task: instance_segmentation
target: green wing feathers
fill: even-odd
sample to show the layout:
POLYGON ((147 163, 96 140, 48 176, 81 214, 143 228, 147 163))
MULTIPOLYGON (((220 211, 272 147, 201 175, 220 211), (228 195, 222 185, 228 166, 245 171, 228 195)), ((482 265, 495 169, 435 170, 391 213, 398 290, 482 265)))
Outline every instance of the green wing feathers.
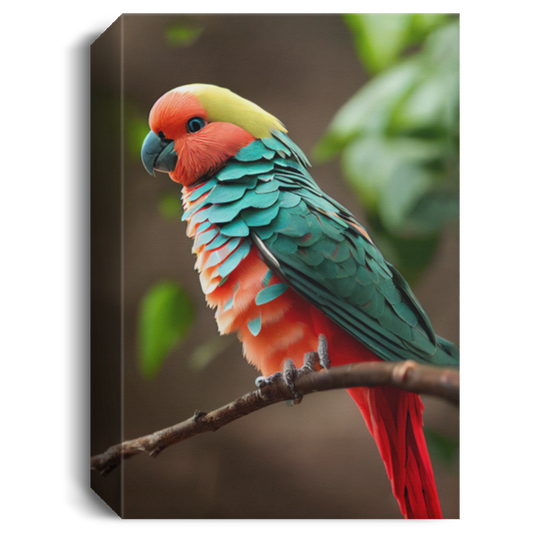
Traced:
MULTIPOLYGON (((184 214, 184 218, 210 222, 220 228, 218 243, 223 244, 231 239, 239 239, 239 247, 255 241, 268 265, 284 282, 384 360, 412 359, 436 364, 457 365, 459 358, 458 349, 451 343, 436 336, 429 319, 400 273, 383 258, 362 227, 348 211, 321 191, 305 168, 309 164, 303 153, 283 132, 272 132, 274 137, 256 140, 241 150, 220 172, 200 187, 202 193, 209 192, 203 202, 184 214)), ((232 260, 224 271, 229 273, 239 263, 232 260)), ((265 297, 275 298, 277 294, 273 292, 265 297)))

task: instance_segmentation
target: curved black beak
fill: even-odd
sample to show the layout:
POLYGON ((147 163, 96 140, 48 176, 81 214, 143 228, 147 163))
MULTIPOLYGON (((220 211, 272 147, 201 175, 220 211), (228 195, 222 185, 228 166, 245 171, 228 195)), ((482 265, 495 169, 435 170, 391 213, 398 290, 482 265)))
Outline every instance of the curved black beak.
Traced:
POLYGON ((142 161, 145 168, 151 175, 155 175, 155 169, 166 173, 174 171, 178 160, 178 156, 174 150, 174 141, 167 139, 162 139, 151 130, 144 140, 141 152, 142 161))

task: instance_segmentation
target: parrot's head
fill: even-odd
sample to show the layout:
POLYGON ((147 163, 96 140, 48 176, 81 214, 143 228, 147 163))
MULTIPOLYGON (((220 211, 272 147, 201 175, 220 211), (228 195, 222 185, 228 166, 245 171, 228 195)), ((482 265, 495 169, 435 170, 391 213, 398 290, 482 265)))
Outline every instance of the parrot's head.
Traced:
POLYGON ((150 111, 149 122, 151 130, 144 141, 142 149, 142 159, 145 167, 151 175, 156 170, 168 173, 173 180, 187 186, 218 171, 242 148, 257 139, 271 136, 272 131, 287 131, 281 122, 255 104, 233 93, 227 89, 205 84, 191 84, 173 89, 159 98, 150 111))

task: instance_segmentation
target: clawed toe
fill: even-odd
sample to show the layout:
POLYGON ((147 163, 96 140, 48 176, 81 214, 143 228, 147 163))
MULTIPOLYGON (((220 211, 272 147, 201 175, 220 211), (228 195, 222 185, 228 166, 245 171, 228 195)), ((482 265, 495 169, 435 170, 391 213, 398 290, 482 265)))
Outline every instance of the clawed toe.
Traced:
POLYGON ((328 353, 327 340, 325 335, 321 334, 319 335, 318 354, 318 359, 320 364, 322 368, 326 369, 330 368, 330 362, 328 353))
POLYGON ((298 404, 301 400, 302 396, 296 390, 294 386, 295 380, 301 375, 299 371, 301 369, 297 369, 292 359, 287 359, 284 364, 283 375, 283 379, 293 395, 294 399, 293 402, 298 404))
POLYGON ((304 356, 304 362, 302 368, 297 368, 291 358, 284 361, 283 372, 278 372, 270 376, 260 376, 255 381, 255 385, 260 389, 280 379, 282 379, 293 394, 294 399, 289 402, 292 405, 300 403, 303 397, 301 394, 296 391, 294 384, 297 378, 309 373, 315 372, 317 363, 324 369, 328 369, 330 364, 327 347, 327 341, 326 336, 320 333, 318 347, 317 351, 306 353, 304 356))
POLYGON ((278 372, 270 376, 261 376, 257 378, 256 377, 255 383, 256 387, 261 388, 272 383, 273 383, 281 378, 282 374, 281 372, 278 372))
POLYGON ((316 371, 316 367, 317 363, 324 369, 330 368, 330 363, 328 353, 327 345, 327 341, 325 335, 321 334, 319 336, 319 342, 317 351, 306 353, 304 357, 304 363, 301 369, 298 370, 303 374, 316 371))

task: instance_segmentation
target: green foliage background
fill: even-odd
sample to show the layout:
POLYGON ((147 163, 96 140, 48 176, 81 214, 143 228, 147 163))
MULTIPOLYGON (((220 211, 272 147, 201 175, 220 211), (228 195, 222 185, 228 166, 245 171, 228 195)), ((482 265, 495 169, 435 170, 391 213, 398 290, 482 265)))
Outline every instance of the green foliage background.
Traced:
POLYGON ((444 228, 458 220, 459 212, 459 22, 457 17, 441 14, 352 14, 344 16, 344 20, 353 33, 355 46, 362 62, 374 77, 338 111, 314 152, 315 160, 323 162, 340 153, 344 176, 365 208, 377 244, 389 261, 393 263, 411 283, 416 281, 432 259, 444 228))

